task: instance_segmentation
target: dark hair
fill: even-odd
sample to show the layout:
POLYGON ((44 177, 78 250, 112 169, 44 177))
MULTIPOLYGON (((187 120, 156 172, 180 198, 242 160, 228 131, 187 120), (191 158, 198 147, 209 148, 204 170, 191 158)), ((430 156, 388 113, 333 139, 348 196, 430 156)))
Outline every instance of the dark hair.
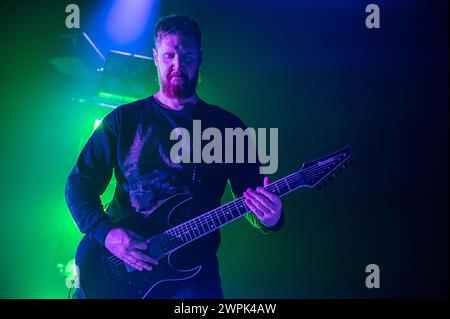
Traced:
POLYGON ((193 36, 200 49, 201 47, 201 31, 198 23, 189 17, 180 15, 170 15, 160 19, 156 26, 154 36, 155 45, 158 46, 163 36, 170 34, 185 36, 193 36))

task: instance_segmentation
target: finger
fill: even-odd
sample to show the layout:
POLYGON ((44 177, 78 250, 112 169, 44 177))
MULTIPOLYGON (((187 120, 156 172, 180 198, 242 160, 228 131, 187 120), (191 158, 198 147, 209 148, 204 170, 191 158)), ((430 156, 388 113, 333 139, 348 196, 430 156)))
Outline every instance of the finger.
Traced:
POLYGON ((128 234, 133 240, 140 241, 144 241, 144 238, 138 234, 132 231, 129 231, 128 229, 128 234))
POLYGON ((146 250, 147 248, 147 244, 146 242, 136 241, 132 243, 132 248, 138 249, 141 250, 146 250))
POLYGON ((258 187, 256 190, 257 192, 262 194, 269 199, 272 203, 277 204, 279 201, 279 197, 274 194, 261 187, 258 187))
POLYGON ((141 271, 144 269, 150 271, 152 270, 152 266, 144 262, 138 258, 136 257, 131 253, 127 254, 128 259, 131 260, 131 266, 141 271))
POLYGON ((270 211, 271 209, 267 207, 259 201, 253 196, 249 194, 247 196, 247 200, 249 200, 252 205, 261 211, 265 214, 270 214, 270 211))
POLYGON ((142 269, 144 269, 148 271, 152 271, 152 266, 140 260, 139 259, 136 263, 136 265, 142 269))
POLYGON ((246 192, 250 194, 249 199, 251 199, 259 208, 261 204, 263 206, 261 206, 265 211, 270 210, 268 211, 275 209, 275 204, 273 203, 263 195, 256 192, 251 189, 248 190, 250 191, 246 192), (259 206, 258 204, 259 202, 259 206))
POLYGON ((264 194, 261 193, 256 191, 250 190, 250 193, 253 197, 255 199, 261 203, 262 204, 272 209, 273 208, 275 208, 275 203, 273 203, 271 199, 267 198, 264 194))
POLYGON ((158 260, 147 255, 141 252, 137 251, 133 250, 135 251, 131 251, 130 254, 134 257, 140 260, 145 262, 155 264, 153 265, 158 265, 159 263, 159 261, 158 260))
POLYGON ((264 187, 268 186, 270 183, 270 181, 268 177, 264 177, 263 183, 264 187))
POLYGON ((142 271, 143 269, 141 265, 139 264, 137 259, 129 255, 127 255, 123 257, 122 260, 129 265, 137 270, 142 271))
POLYGON ((250 200, 246 199, 245 202, 245 203, 248 207, 260 220, 264 220, 265 218, 264 212, 263 212, 254 205, 250 200))

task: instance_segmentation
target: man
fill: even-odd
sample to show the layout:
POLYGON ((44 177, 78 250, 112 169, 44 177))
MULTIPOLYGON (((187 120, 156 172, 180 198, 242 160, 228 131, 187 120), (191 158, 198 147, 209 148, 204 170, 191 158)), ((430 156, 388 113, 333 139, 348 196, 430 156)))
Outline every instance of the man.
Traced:
MULTIPOLYGON (((121 218, 134 214, 151 215, 165 199, 177 193, 186 192, 193 194, 190 217, 198 215, 219 205, 228 180, 234 193, 246 196, 245 203, 252 212, 245 216, 256 227, 265 232, 279 229, 283 223, 282 204, 278 197, 257 186, 268 185, 269 181, 260 175, 258 163, 225 164, 213 163, 209 164, 177 163, 170 158, 170 151, 175 142, 169 138, 172 130, 178 128, 192 129, 192 120, 201 120, 202 127, 214 127, 223 132, 225 128, 245 128, 244 124, 234 115, 216 106, 210 105, 198 97, 196 89, 202 59, 201 32, 197 23, 186 16, 169 16, 159 21, 155 31, 154 61, 159 75, 160 91, 148 98, 117 108, 104 118, 101 125, 95 130, 82 151, 67 181, 66 190, 66 199, 72 215, 81 232, 86 233, 108 249, 111 253, 139 271, 151 271, 158 266, 158 260, 145 252, 148 242, 130 230, 115 225, 121 218), (105 215, 100 197, 110 181, 113 170, 117 181, 114 197, 105 215)), ((201 263, 203 267, 197 276, 180 284, 168 285, 163 298, 223 298, 216 254, 220 241, 219 231, 214 231, 190 245, 181 263, 201 263)))

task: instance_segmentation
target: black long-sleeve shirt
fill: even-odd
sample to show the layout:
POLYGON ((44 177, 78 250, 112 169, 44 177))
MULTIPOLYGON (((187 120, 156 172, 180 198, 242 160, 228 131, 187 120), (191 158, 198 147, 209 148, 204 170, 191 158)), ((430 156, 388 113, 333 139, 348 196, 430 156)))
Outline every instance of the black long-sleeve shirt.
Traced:
MULTIPOLYGON (((225 128, 246 128, 242 121, 229 112, 200 100, 198 104, 185 106, 183 110, 170 110, 161 105, 153 96, 117 108, 107 115, 89 138, 67 180, 65 194, 69 209, 81 232, 87 234, 103 244, 107 234, 121 218, 134 214, 148 215, 159 205, 160 201, 176 193, 187 192, 194 194, 199 203, 197 214, 203 213, 207 209, 218 207, 228 179, 234 193, 240 196, 248 188, 262 185, 263 176, 259 174, 259 163, 225 164, 227 163, 193 164, 193 138, 192 133, 193 120, 201 120, 201 128, 215 127, 219 129, 225 138, 225 128), (191 163, 175 163, 171 160, 170 153, 171 147, 178 141, 170 139, 170 133, 175 128, 185 128, 191 133, 190 154, 191 163), (110 182, 113 172, 117 182, 113 199, 105 213, 100 197, 110 182), (191 181, 195 166, 195 182, 191 181)), ((203 248, 215 252, 220 242, 219 232, 215 231, 203 239, 203 248)), ((277 230, 283 225, 283 214, 279 223, 274 227, 269 229, 259 222, 252 212, 245 216, 256 227, 265 232, 269 230, 277 230)), ((203 146, 210 141, 202 141, 203 146)))

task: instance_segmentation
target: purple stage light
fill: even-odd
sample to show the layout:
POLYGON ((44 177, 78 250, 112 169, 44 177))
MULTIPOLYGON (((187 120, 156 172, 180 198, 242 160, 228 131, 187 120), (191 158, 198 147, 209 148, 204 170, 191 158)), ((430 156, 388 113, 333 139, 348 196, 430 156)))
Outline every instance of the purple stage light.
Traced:
POLYGON ((146 26, 154 8, 155 0, 115 0, 108 15, 106 22, 106 28, 108 36, 115 42, 120 45, 126 45, 138 39, 145 30, 146 26))

